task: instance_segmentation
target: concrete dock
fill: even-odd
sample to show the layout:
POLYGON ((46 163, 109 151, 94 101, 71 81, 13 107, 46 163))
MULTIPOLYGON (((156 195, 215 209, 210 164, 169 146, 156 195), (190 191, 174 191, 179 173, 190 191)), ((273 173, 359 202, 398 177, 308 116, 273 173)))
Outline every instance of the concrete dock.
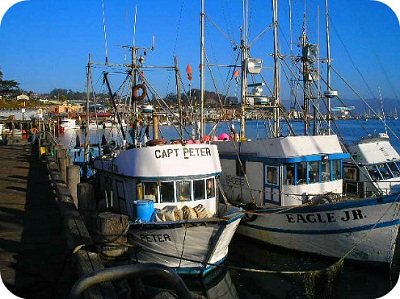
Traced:
POLYGON ((14 294, 24 298, 66 298, 71 287, 77 279, 75 272, 71 265, 71 253, 67 246, 62 219, 48 174, 48 170, 46 164, 38 160, 32 146, 23 139, 10 140, 9 145, 0 145, 0 271, 4 283, 14 294))

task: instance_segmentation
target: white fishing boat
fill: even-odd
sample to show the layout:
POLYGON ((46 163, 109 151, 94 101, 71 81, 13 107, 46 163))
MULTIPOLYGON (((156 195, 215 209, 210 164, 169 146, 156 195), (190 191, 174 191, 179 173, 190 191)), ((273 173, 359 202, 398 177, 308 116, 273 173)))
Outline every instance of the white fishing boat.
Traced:
MULTIPOLYGON (((248 58, 248 45, 244 37, 241 43, 242 61, 242 107, 241 129, 239 138, 228 141, 216 141, 221 159, 222 170, 221 183, 229 199, 237 203, 242 203, 248 211, 238 230, 239 233, 264 242, 294 250, 332 257, 351 259, 364 262, 392 263, 400 221, 400 206, 399 194, 361 198, 347 197, 343 192, 343 161, 351 156, 343 150, 337 135, 332 134, 331 123, 332 117, 329 111, 327 116, 319 117, 317 108, 313 102, 315 94, 312 74, 316 73, 312 63, 316 61, 314 51, 315 45, 310 45, 303 27, 301 56, 298 60, 304 65, 298 69, 310 71, 302 75, 304 103, 303 107, 304 135, 296 136, 290 129, 288 136, 282 136, 280 126, 279 61, 282 57, 278 50, 277 35, 278 29, 277 12, 277 1, 273 0, 274 16, 274 91, 269 106, 274 117, 272 135, 263 139, 249 140, 245 138, 245 99, 253 96, 247 93, 247 74, 257 75, 252 58, 248 58), (318 120, 326 120, 326 128, 321 134, 316 129, 318 120), (310 107, 314 107, 314 117, 311 117, 310 107), (310 119, 314 120, 314 128, 310 126, 310 119), (314 129, 314 135, 308 134, 314 129)), ((329 76, 330 60, 329 45, 327 59, 328 75, 327 83, 328 89, 325 93, 326 106, 330 109, 330 99, 337 96, 337 92, 331 89, 329 76)))
POLYGON ((361 193, 366 197, 375 194, 394 194, 400 192, 400 156, 391 144, 387 133, 378 133, 380 134, 370 135, 358 141, 356 144, 349 146, 349 152, 354 160, 350 161, 345 161, 344 170, 345 192, 348 194, 361 193))
MULTIPOLYGON (((122 125, 123 142, 114 146, 108 145, 99 158, 94 160, 95 175, 102 194, 113 212, 128 215, 130 221, 128 233, 128 241, 135 246, 131 254, 132 261, 141 263, 156 262, 175 269, 178 273, 197 274, 205 274, 223 262, 227 256, 229 244, 244 214, 237 208, 224 204, 219 204, 218 179, 221 173, 221 167, 217 147, 208 143, 190 144, 182 140, 168 143, 158 136, 159 128, 158 114, 152 109, 145 109, 140 116, 138 110, 132 115, 136 124, 131 133, 133 143, 128 145, 122 125), (153 139, 148 141, 150 135, 138 133, 140 117, 143 128, 152 124, 153 128, 153 139)), ((145 91, 146 81, 142 80, 141 84, 135 83, 132 94, 132 102, 136 103, 140 100, 134 91, 138 85, 143 90, 142 99, 146 96, 145 91)), ((132 64, 132 73, 142 73, 142 64, 134 60, 132 64)), ((111 98, 114 102, 114 94, 111 90, 107 75, 104 74, 111 98)), ((144 49, 132 47, 136 57, 141 57, 135 52, 144 49)), ((123 121, 117 114, 119 125, 123 121)))
POLYGON ((76 119, 75 119, 64 117, 65 118, 61 118, 59 122, 60 123, 60 127, 64 129, 64 130, 73 129, 79 129, 79 127, 76 123, 76 119))

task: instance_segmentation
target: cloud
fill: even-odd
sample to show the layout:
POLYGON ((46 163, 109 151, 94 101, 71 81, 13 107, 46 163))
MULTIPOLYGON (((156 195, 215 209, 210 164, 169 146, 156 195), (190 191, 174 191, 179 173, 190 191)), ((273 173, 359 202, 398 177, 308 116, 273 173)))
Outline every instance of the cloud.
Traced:
POLYGON ((380 2, 386 5, 393 10, 393 11, 396 15, 400 26, 400 1, 398 0, 374 0, 372 1, 380 2))
POLYGON ((6 12, 14 5, 20 2, 27 1, 25 0, 0 0, 0 27, 3 18, 6 12))

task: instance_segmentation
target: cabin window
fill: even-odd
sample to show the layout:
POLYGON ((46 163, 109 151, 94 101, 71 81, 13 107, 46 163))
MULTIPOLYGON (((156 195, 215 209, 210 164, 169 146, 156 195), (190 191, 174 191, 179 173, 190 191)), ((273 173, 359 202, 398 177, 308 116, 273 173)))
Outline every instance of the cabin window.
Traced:
POLYGON ((319 161, 312 161, 314 162, 309 162, 308 166, 309 182, 310 183, 315 183, 319 182, 319 161))
POLYGON ((177 201, 179 202, 186 201, 190 201, 191 199, 191 182, 189 181, 178 181, 176 183, 177 201))
POLYGON ((332 166, 333 178, 334 180, 338 180, 342 179, 341 170, 342 165, 341 160, 332 160, 332 166))
POLYGON ((205 199, 205 187, 204 180, 194 180, 193 182, 194 200, 201 200, 205 199))
POLYGON ((147 183, 143 183, 144 191, 144 199, 152 200, 157 203, 158 201, 158 183, 156 182, 145 182, 147 183))
POLYGON ((161 182, 160 191, 160 201, 161 203, 170 202, 175 202, 174 193, 174 182, 161 182))
POLYGON ((322 160, 321 165, 321 178, 322 182, 326 182, 330 181, 330 175, 331 177, 330 168, 330 161, 328 160, 322 160))
POLYGON ((344 179, 352 181, 357 181, 357 169, 352 167, 344 167, 343 172, 344 170, 344 179))
POLYGON ((367 169, 369 174, 370 174, 372 180, 380 180, 382 179, 379 172, 376 167, 375 165, 373 166, 366 166, 366 170, 367 169))
POLYGON ((277 185, 278 183, 278 174, 277 167, 273 166, 267 166, 267 183, 270 184, 277 185))
POLYGON ((243 177, 245 176, 246 172, 246 161, 241 160, 243 161, 236 160, 236 176, 243 177))
POLYGON ((285 166, 284 183, 286 185, 294 185, 295 164, 289 164, 285 166))
POLYGON ((215 185, 214 178, 211 178, 206 180, 206 188, 207 198, 211 198, 215 197, 215 185))
POLYGON ((297 165, 297 184, 306 184, 307 182, 307 171, 306 173, 307 167, 307 163, 305 162, 299 162, 297 165))
POLYGON ((395 162, 391 162, 387 164, 393 174, 393 176, 397 177, 400 176, 400 173, 398 168, 395 162))
POLYGON ((378 164, 377 167, 383 178, 384 179, 388 179, 392 177, 390 172, 389 169, 386 164, 378 164))

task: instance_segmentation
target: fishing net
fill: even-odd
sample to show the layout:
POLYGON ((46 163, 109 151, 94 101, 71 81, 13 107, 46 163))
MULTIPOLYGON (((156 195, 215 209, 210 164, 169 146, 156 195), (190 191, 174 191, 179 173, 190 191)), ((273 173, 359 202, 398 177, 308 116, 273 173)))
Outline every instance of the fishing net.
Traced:
POLYGON ((335 263, 329 267, 321 270, 311 271, 304 272, 300 274, 302 281, 304 285, 307 297, 311 299, 318 298, 334 298, 336 282, 338 281, 338 277, 343 267, 344 259, 345 258, 341 258, 335 263))

